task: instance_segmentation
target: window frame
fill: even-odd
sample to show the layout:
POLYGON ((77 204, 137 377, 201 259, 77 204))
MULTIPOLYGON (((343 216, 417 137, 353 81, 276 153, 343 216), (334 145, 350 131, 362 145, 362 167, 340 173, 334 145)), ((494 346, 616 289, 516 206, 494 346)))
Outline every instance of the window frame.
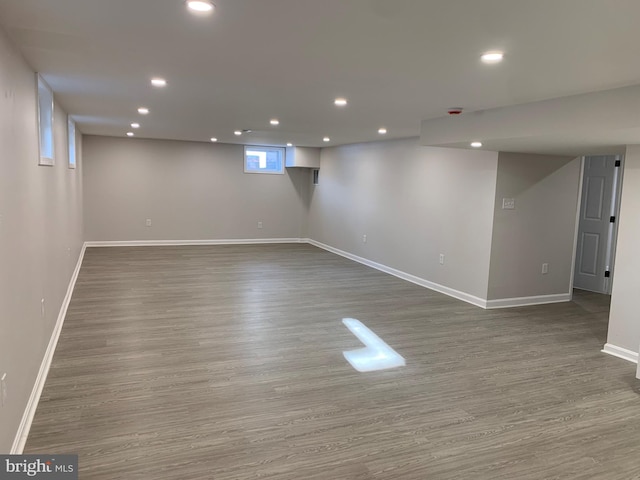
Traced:
POLYGON ((68 169, 76 169, 77 161, 77 151, 76 124, 72 117, 69 114, 67 123, 68 143, 68 169))
POLYGON ((257 174, 283 175, 285 172, 285 148, 283 147, 253 145, 245 145, 243 151, 243 163, 244 173, 257 174), (247 151, 277 151, 279 154, 279 164, 280 168, 276 171, 272 170, 257 170, 248 168, 247 161, 247 151))
POLYGON ((39 165, 48 166, 55 166, 55 140, 54 129, 55 105, 53 91, 40 74, 36 74, 37 78, 37 114, 38 128, 39 150, 39 165), (43 111, 43 104, 47 106, 47 112, 43 111), (47 123, 43 127, 43 120, 47 123), (48 126, 47 131, 42 128, 48 126), (43 118, 44 114, 48 118, 43 118), (49 137, 45 139, 45 134, 49 137))

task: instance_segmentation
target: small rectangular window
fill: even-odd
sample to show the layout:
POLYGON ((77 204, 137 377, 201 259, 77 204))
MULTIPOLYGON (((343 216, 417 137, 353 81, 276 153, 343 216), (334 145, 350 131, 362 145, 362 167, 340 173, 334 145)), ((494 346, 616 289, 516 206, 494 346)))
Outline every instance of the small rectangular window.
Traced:
POLYGON ((40 157, 39 162, 40 165, 54 165, 55 161, 54 156, 54 141, 53 128, 54 106, 53 92, 40 75, 37 76, 38 92, 38 108, 40 157))
POLYGON ((76 169, 76 128, 75 123, 69 115, 68 120, 68 155, 69 153, 68 165, 70 169, 76 169))
POLYGON ((313 185, 318 185, 319 183, 319 169, 313 169, 312 172, 312 177, 313 185))
POLYGON ((244 153, 244 173, 251 173, 284 174, 284 148, 272 147, 245 146, 244 153))

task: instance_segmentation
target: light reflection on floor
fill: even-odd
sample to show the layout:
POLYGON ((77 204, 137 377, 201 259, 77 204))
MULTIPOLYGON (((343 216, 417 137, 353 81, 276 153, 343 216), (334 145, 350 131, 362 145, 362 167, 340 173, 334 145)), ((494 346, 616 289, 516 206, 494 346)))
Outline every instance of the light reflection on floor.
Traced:
POLYGON ((400 355, 360 321, 352 318, 344 318, 343 323, 366 347, 360 349, 342 352, 345 358, 358 372, 368 372, 393 368, 406 365, 405 359, 400 355))

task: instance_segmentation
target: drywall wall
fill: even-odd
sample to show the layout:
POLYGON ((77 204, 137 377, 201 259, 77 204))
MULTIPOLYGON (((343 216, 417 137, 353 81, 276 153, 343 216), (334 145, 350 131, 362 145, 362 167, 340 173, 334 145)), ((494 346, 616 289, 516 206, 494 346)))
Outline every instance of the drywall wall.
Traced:
POLYGON ((577 205, 579 195, 581 158, 499 152, 493 228, 488 296, 488 300, 565 294, 569 294, 575 234, 577 205), (503 209, 503 199, 514 199, 515 209, 503 209), (548 274, 542 274, 542 263, 548 263, 548 274))
POLYGON ((321 149, 314 147, 286 147, 286 167, 320 168, 320 155, 321 149))
POLYGON ((91 136, 84 136, 85 239, 89 241, 202 240, 294 238, 305 237, 310 171, 303 169, 286 169, 284 174, 244 174, 243 145, 238 145, 91 136), (146 219, 151 219, 151 227, 146 225, 146 219), (258 228, 258 222, 262 222, 262 228, 258 228))
POLYGON ((612 295, 607 343, 613 346, 636 352, 640 351, 640 317, 638 305, 638 296, 640 292, 640 257, 638 250, 640 235, 640 161, 640 145, 629 145, 626 149, 619 220, 612 295))
POLYGON ((435 283, 482 299, 486 298, 488 282, 498 154, 494 152, 439 148, 419 146, 418 139, 404 139, 322 149, 319 185, 311 187, 311 202, 309 214, 309 236, 313 240, 435 283), (444 266, 439 264, 439 254, 445 254, 444 266))
POLYGON ((82 247, 82 152, 79 134, 77 169, 68 169, 67 117, 58 104, 55 108, 54 129, 56 165, 52 167, 38 166, 39 153, 36 108, 36 76, 0 29, 0 375, 7 373, 7 402, 0 410, 0 454, 10 451, 57 319, 71 277, 82 247), (45 299, 44 317, 41 312, 41 301, 45 299))

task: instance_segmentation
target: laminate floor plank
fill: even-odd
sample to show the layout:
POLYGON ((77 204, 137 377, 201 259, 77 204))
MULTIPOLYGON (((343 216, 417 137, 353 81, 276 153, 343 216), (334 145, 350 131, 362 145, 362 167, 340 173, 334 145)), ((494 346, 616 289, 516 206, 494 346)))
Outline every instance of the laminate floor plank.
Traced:
POLYGON ((79 453, 81 479, 349 480, 558 479, 640 480, 640 387, 631 364, 599 352, 606 340, 609 297, 576 290, 574 302, 487 311, 371 269, 307 244, 273 245, 91 248, 87 252, 24 453, 79 453), (340 322, 345 316, 360 319, 406 359, 407 367, 368 373, 355 372, 341 353, 362 345, 340 322))

